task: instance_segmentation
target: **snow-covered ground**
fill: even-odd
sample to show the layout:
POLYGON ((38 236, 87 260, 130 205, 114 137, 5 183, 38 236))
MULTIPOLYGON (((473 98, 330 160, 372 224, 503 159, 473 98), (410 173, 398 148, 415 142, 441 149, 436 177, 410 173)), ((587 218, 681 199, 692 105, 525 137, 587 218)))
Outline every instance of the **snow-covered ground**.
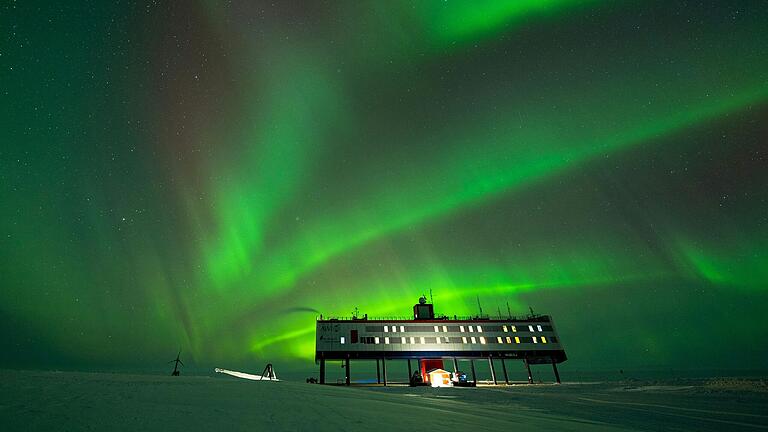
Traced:
POLYGON ((391 430, 479 431, 484 430, 580 430, 610 431, 615 430, 768 430, 768 392, 764 381, 728 379, 631 382, 566 383, 554 385, 434 389, 428 388, 361 386, 349 387, 311 385, 300 382, 256 382, 223 375, 170 377, 166 376, 64 372, 24 372, 0 370, 0 431, 117 430, 148 431, 245 430, 367 431, 391 430))

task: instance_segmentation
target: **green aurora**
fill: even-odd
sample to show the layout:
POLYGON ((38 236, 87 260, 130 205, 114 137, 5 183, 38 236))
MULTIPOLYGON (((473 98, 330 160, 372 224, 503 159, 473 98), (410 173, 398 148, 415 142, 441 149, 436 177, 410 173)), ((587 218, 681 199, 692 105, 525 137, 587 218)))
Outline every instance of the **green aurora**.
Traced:
POLYGON ((0 51, 3 126, 0 130, 0 297, 1 367, 152 368, 181 345, 191 365, 255 365, 266 361, 312 367, 315 315, 349 315, 355 306, 370 316, 406 316, 419 294, 432 292, 438 313, 465 315, 478 313, 477 298, 487 314, 525 313, 529 306, 554 316, 573 368, 760 368, 768 349, 759 342, 768 332, 768 206, 767 119, 768 111, 768 5, 762 2, 618 2, 545 0, 512 2, 466 1, 295 3, 112 3, 81 11, 77 6, 8 5, 0 18, 5 32, 0 51))

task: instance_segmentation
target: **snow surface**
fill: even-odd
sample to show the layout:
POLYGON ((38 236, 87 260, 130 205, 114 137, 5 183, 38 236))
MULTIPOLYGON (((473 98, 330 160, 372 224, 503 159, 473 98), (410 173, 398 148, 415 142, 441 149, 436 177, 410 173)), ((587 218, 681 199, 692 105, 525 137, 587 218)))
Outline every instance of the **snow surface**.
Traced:
POLYGON ((765 382, 753 380, 689 380, 673 382, 626 382, 566 383, 562 385, 523 385, 469 388, 442 388, 395 386, 324 386, 294 382, 250 381, 222 375, 182 377, 96 373, 0 371, 0 431, 108 430, 163 431, 232 430, 367 431, 408 430, 459 431, 510 430, 607 431, 630 430, 768 430, 768 395, 765 382))

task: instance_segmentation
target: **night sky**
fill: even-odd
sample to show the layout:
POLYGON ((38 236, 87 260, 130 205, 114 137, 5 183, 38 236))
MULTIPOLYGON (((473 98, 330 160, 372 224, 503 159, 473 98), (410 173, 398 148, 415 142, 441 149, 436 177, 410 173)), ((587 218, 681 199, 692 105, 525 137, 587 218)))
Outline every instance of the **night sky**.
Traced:
POLYGON ((420 295, 432 293, 438 314, 478 314, 478 296, 485 314, 525 314, 530 307, 553 316, 569 358, 567 367, 584 369, 761 368, 768 354, 768 4, 764 1, 410 1, 193 1, 180 2, 72 1, 5 1, 0 15, 0 367, 79 368, 155 368, 183 349, 182 359, 201 367, 297 363, 313 367, 315 316, 350 315, 355 307, 371 316, 407 316, 420 295))

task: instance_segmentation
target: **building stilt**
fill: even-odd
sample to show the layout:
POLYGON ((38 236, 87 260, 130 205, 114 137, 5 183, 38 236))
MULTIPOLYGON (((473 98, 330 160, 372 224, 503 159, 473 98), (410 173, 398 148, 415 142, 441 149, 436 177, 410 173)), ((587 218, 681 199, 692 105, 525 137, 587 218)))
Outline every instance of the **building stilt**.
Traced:
POLYGON ((502 356, 501 362, 504 376, 505 383, 508 384, 509 384, 508 376, 505 364, 505 360, 502 356))
POLYGON ((458 365, 456 357, 453 357, 452 360, 453 360, 454 374, 457 374, 459 370, 458 367, 458 365))
POLYGON ((325 384, 325 360, 324 355, 321 355, 320 362, 320 372, 319 383, 321 384, 325 384))
POLYGON ((551 362, 552 360, 552 365, 556 381, 557 384, 561 384, 560 376, 559 375, 556 364, 556 361, 554 357, 552 357, 551 362))
POLYGON ((407 360, 408 364, 408 377, 409 383, 412 375, 411 360, 411 359, 409 359, 407 360))
POLYGON ((377 379, 377 383, 381 383, 380 366, 380 364, 379 359, 376 359, 376 363, 377 379))
POLYGON ((472 378, 474 383, 477 383, 476 376, 475 368, 474 363, 474 359, 470 359, 471 368, 472 378))
POLYGON ((494 366, 493 362, 492 357, 489 356, 488 359, 491 375, 492 380, 494 385, 498 384, 497 383, 494 366))
POLYGON ((528 359, 525 359, 523 360, 527 370, 528 378, 528 382, 529 384, 533 384, 533 380, 531 371, 530 366, 527 360, 528 359))
POLYGON ((351 382, 350 373, 350 358, 351 357, 347 356, 345 364, 345 375, 346 375, 345 379, 345 383, 348 387, 349 386, 351 382))
POLYGON ((387 379, 386 362, 386 358, 384 357, 382 357, 382 365, 383 385, 386 386, 387 386, 387 379))

